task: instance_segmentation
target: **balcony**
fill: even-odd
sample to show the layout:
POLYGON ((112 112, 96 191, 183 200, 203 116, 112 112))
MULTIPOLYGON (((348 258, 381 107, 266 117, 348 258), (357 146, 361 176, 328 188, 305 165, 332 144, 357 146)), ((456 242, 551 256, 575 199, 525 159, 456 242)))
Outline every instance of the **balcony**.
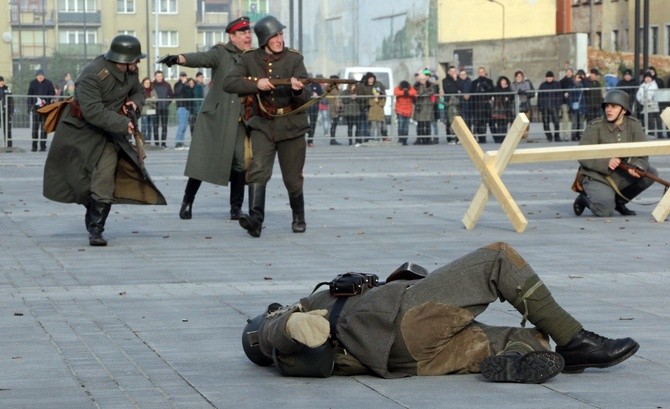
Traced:
POLYGON ((95 11, 93 12, 58 12, 58 22, 60 26, 80 27, 85 25, 88 26, 101 26, 101 11, 95 11))
POLYGON ((36 9, 28 11, 29 10, 19 10, 13 5, 10 12, 10 24, 14 27, 42 27, 46 26, 51 27, 55 27, 55 18, 56 12, 53 10, 36 9))
POLYGON ((101 44, 69 44, 61 43, 57 45, 57 49, 59 53, 66 56, 77 57, 85 57, 89 58, 97 56, 104 52, 103 48, 101 44))
POLYGON ((217 27, 224 28, 229 22, 229 12, 206 12, 204 13, 197 13, 196 18, 196 23, 198 28, 208 28, 217 27))

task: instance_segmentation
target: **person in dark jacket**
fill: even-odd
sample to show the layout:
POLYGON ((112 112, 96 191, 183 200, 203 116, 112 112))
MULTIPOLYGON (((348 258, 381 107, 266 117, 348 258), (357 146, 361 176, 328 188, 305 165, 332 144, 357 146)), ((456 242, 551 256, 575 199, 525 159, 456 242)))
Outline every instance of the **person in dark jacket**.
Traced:
POLYGON ((274 16, 267 15, 255 23, 254 31, 258 39, 259 48, 242 54, 240 60, 223 80, 222 87, 225 92, 251 98, 247 123, 250 131, 253 154, 246 176, 249 187, 249 214, 243 214, 239 221, 241 227, 253 237, 260 237, 264 220, 266 186, 272 175, 275 158, 277 155, 293 216, 291 228, 294 233, 304 233, 306 229, 303 187, 304 182, 303 171, 306 154, 305 134, 310 130, 306 113, 299 109, 311 99, 308 90, 298 78, 308 77, 303 57, 298 51, 284 47, 283 26, 274 16), (269 77, 290 80, 290 85, 273 85, 269 77))
POLYGON ((442 92, 444 95, 446 106, 446 132, 447 136, 446 139, 447 143, 451 143, 455 142, 456 138, 451 127, 452 122, 455 117, 460 115, 460 108, 461 102, 459 95, 461 92, 458 81, 457 69, 453 66, 449 66, 447 70, 447 75, 442 81, 442 92))
POLYGON ((619 80, 616 88, 622 90, 628 94, 629 96, 632 111, 632 115, 636 115, 637 110, 636 107, 637 106, 636 95, 639 85, 639 84, 633 77, 632 70, 626 69, 623 74, 623 78, 619 80))
POLYGON ((155 145, 158 146, 160 142, 161 147, 166 148, 167 132, 168 128, 169 106, 171 104, 174 97, 174 93, 171 85, 164 80, 164 74, 160 69, 154 72, 154 80, 152 83, 152 88, 156 93, 158 100, 156 103, 156 116, 154 122, 154 129, 155 145), (160 140, 158 131, 159 127, 161 127, 160 140))
POLYGON ((554 128, 553 137, 553 142, 561 142, 559 123, 560 109, 563 99, 563 94, 560 83, 554 80, 554 73, 548 70, 545 76, 545 81, 540 84, 538 91, 538 100, 537 105, 542 117, 544 131, 548 141, 552 141, 551 123, 554 128))
POLYGON ((514 120, 514 94, 511 90, 509 77, 504 76, 500 76, 496 82, 496 86, 493 91, 492 102, 493 106, 491 116, 491 128, 494 142, 499 143, 503 142, 508 130, 508 124, 514 120))
POLYGON ((634 355, 640 346, 632 338, 610 339, 584 329, 583 325, 556 302, 545 284, 521 255, 507 243, 497 242, 478 249, 430 273, 418 266, 407 262, 391 274, 381 286, 370 275, 355 295, 345 296, 336 284, 331 290, 316 291, 292 305, 271 304, 266 313, 249 320, 242 334, 243 349, 248 358, 257 365, 268 366, 275 362, 284 375, 315 376, 374 374, 386 378, 397 378, 418 375, 424 376, 480 372, 487 380, 501 382, 541 383, 562 372, 579 373, 588 368, 604 368, 616 365, 634 355), (522 327, 527 321, 534 324, 534 329, 486 325, 476 318, 497 300, 506 301, 523 316, 522 327), (551 351, 549 337, 557 344, 555 352, 551 351))
POLYGON ((0 103, 1 107, 0 112, 0 126, 2 129, 7 149, 12 147, 12 136, 11 132, 12 128, 12 120, 14 112, 14 101, 11 95, 11 91, 5 83, 4 77, 0 76, 0 103))
POLYGON ((600 71, 596 68, 592 68, 589 73, 589 76, 584 81, 586 105, 586 121, 589 122, 601 116, 602 116, 603 91, 602 84, 600 80, 600 71))
POLYGON ((487 77, 487 70, 483 67, 478 67, 478 78, 472 81, 470 92, 472 94, 471 101, 474 112, 474 123, 473 132, 478 139, 478 143, 486 143, 487 127, 490 127, 491 107, 490 103, 494 86, 493 81, 487 77))
POLYGON ((134 36, 120 34, 113 39, 108 52, 97 57, 83 69, 76 82, 75 96, 64 110, 57 126, 44 168, 43 195, 49 199, 64 203, 76 203, 86 206, 85 225, 89 233, 89 245, 94 246, 107 246, 107 240, 102 236, 112 203, 166 205, 165 199, 152 182, 137 151, 128 140, 128 135, 134 135, 136 130, 132 120, 126 114, 131 111, 140 112, 145 101, 145 94, 139 80, 137 65, 146 55, 142 53, 140 43, 134 36))
POLYGON ((54 85, 50 80, 46 78, 44 70, 38 69, 36 72, 36 77, 30 82, 28 92, 28 108, 32 118, 32 152, 37 151, 39 141, 39 151, 46 151, 46 145, 47 135, 44 129, 45 117, 37 112, 38 109, 43 107, 48 104, 52 103, 56 94, 54 85))

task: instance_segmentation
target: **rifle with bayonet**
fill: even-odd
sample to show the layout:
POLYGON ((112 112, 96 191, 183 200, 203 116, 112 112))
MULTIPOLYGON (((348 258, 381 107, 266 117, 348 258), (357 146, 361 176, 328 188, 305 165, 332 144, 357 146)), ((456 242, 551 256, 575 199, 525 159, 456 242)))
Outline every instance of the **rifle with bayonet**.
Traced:
POLYGON ((627 163, 623 161, 617 166, 626 171, 631 170, 631 169, 638 173, 642 177, 646 177, 649 179, 659 183, 663 185, 667 188, 670 188, 670 182, 667 181, 655 175, 644 170, 637 166, 633 165, 627 163))

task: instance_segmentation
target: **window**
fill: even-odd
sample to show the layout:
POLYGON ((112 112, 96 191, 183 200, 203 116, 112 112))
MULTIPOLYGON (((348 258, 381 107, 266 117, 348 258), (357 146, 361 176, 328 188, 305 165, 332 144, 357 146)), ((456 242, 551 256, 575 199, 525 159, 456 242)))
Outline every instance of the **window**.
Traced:
POLYGON ((62 44, 93 44, 97 43, 97 31, 71 30, 61 30, 59 33, 59 42, 62 44))
POLYGON ((158 39, 158 43, 159 47, 178 47, 178 31, 159 31, 158 39))
POLYGON ((666 49, 665 51, 666 55, 670 55, 670 25, 666 25, 665 29, 666 33, 665 47, 666 49))
POLYGON ((152 1, 152 10, 155 14, 156 8, 156 4, 158 4, 158 12, 164 14, 175 14, 178 12, 177 7, 177 0, 149 0, 152 1))
POLYGON ((97 7, 96 0, 58 0, 58 11, 63 12, 75 12, 94 11, 98 11, 97 7))
POLYGON ((611 41, 612 47, 612 51, 620 51, 619 42, 620 41, 619 36, 619 30, 616 30, 616 29, 612 31, 612 36, 611 41))
POLYGON ((657 26, 653 26, 651 27, 650 28, 650 46, 649 50, 650 54, 656 55, 659 54, 659 30, 657 26))
POLYGON ((135 0, 117 0, 117 13, 135 13, 135 0))
POLYGON ((209 48, 220 42, 226 42, 226 35, 225 30, 219 30, 217 31, 203 31, 202 36, 203 46, 209 48))

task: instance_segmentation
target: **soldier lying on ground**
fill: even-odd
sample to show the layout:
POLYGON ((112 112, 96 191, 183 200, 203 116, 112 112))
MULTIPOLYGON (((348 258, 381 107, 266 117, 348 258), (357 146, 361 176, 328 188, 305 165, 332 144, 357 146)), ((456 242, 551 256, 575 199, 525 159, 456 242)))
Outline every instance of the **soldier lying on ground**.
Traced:
POLYGON ((603 368, 615 365, 634 355, 640 345, 631 338, 610 339, 588 331, 556 302, 545 285, 525 260, 507 243, 494 243, 470 253, 428 274, 420 267, 407 263, 390 275, 384 285, 376 285, 375 275, 368 275, 361 286, 354 286, 356 295, 344 296, 350 289, 342 278, 325 291, 316 291, 292 306, 270 305, 267 312, 249 320, 242 336, 244 350, 250 360, 261 366, 275 364, 284 375, 315 376, 374 374, 388 379, 416 375, 438 375, 481 372, 487 380, 503 382, 541 383, 561 372, 576 373, 588 368, 603 368), (522 327, 528 320, 537 328, 519 328, 487 325, 476 321, 476 317, 498 298, 509 303, 523 315, 522 327), (549 337, 557 344, 555 352, 551 351, 549 337))

